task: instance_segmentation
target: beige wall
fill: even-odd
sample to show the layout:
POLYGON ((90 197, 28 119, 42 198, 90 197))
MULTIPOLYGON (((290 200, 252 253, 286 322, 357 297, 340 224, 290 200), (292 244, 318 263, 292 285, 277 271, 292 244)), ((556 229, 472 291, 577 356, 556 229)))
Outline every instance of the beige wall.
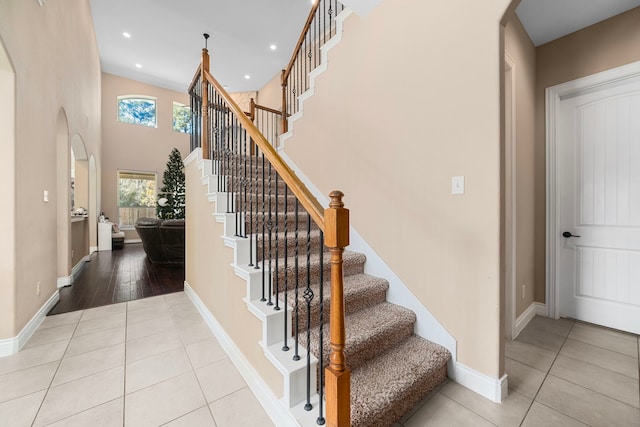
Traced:
POLYGON ((513 288, 516 302, 515 313, 517 319, 534 301, 535 279, 534 275, 535 265, 535 217, 535 165, 534 161, 535 145, 535 71, 536 57, 535 48, 519 20, 515 15, 505 27, 505 51, 514 62, 513 75, 515 106, 514 113, 515 151, 515 164, 512 165, 515 172, 515 223, 516 227, 515 238, 515 283, 513 288))
POLYGON ((0 221, 4 226, 4 236, 3 243, 0 247, 0 339, 13 336, 15 328, 15 234, 16 218, 15 207, 16 203, 15 180, 15 74, 1 40, 0 41, 0 101, 0 145, 2 152, 0 159, 0 180, 3 184, 4 192, 4 199, 8 206, 0 211, 0 221))
POLYGON ((200 181, 201 171, 197 169, 195 161, 185 168, 187 193, 186 226, 186 263, 185 268, 186 280, 243 354, 277 396, 283 396, 283 383, 282 376, 265 356, 259 342, 262 338, 262 323, 248 310, 244 299, 246 295, 246 281, 237 277, 231 265, 233 261, 233 250, 225 246, 221 238, 223 234, 223 224, 217 223, 212 214, 215 205, 209 202, 206 193, 207 189, 200 181))
POLYGON ((627 12, 557 40, 538 47, 536 51, 536 147, 535 152, 536 194, 535 198, 536 238, 536 269, 535 273, 536 293, 536 301, 545 302, 545 228, 546 198, 545 185, 546 181, 545 154, 545 88, 640 60, 640 7, 627 12))
POLYGON ((457 340, 458 361, 473 369, 495 378, 502 374, 500 343, 501 339, 500 221, 501 91, 503 46, 500 39, 500 22, 509 2, 425 2, 417 0, 385 1, 365 17, 352 16, 346 21, 342 42, 329 53, 329 69, 317 79, 315 95, 304 104, 304 118, 294 124, 293 138, 287 142, 285 151, 325 195, 335 188, 345 191, 345 204, 351 211, 352 224, 403 281, 457 340), (461 196, 451 196, 451 177, 465 175, 466 193, 461 196))
MULTIPOLYGON (((178 148, 184 159, 189 153, 189 135, 173 131, 172 127, 173 101, 189 105, 188 95, 109 74, 102 73, 102 128, 103 148, 102 179, 102 211, 114 222, 118 222, 117 195, 117 170, 128 170, 157 173, 157 191, 161 189, 163 175, 169 155, 173 148, 178 148), (119 122, 117 118, 117 97, 123 95, 141 95, 157 97, 157 128, 143 126, 119 122)), ((139 235, 133 230, 126 230, 125 239, 137 239, 139 235)))
POLYGON ((281 73, 277 73, 263 88, 262 87, 258 93, 256 102, 263 106, 275 109, 281 111, 282 109, 282 96, 281 77, 281 73))
POLYGON ((13 309, 0 310, 0 339, 15 337, 30 319, 57 290, 57 199, 69 197, 68 188, 64 194, 57 194, 56 183, 59 172, 69 175, 69 170, 58 171, 55 163, 58 113, 63 110, 68 122, 68 135, 78 134, 85 142, 88 154, 94 156, 100 165, 100 65, 89 5, 86 0, 49 1, 41 8, 36 1, 0 0, 0 37, 15 71, 15 138, 2 146, 2 158, 15 165, 15 186, 8 178, 9 187, 5 199, 12 203, 3 210, 16 212, 15 221, 2 222, 6 228, 14 227, 15 237, 12 243, 12 232, 6 232, 5 245, 14 245, 15 266, 2 269, 5 280, 0 281, 0 301, 12 301, 13 309), (43 190, 49 190, 49 203, 43 202, 43 190), (41 294, 36 293, 36 282, 41 282, 41 294))

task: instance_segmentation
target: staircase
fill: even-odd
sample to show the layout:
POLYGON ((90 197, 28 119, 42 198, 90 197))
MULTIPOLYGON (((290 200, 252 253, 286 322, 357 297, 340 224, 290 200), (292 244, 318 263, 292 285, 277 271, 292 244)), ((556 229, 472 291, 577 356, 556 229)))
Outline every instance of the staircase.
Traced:
MULTIPOLYGON (((335 358, 344 354, 350 377, 350 426, 390 426, 447 378, 447 365, 451 357, 448 350, 415 334, 416 315, 413 311, 387 301, 388 281, 365 273, 366 255, 325 244, 323 230, 329 235, 321 206, 273 149, 274 141, 267 141, 253 123, 257 106, 252 102, 251 113, 246 116, 208 72, 209 55, 204 48, 202 66, 190 88, 195 125, 191 148, 201 147, 205 158, 198 161, 209 200, 215 203, 214 213, 218 221, 225 223, 224 243, 235 250, 233 269, 237 275, 247 280, 246 308, 263 322, 262 347, 265 355, 284 376, 283 402, 301 425, 325 424, 325 402, 328 416, 337 394, 332 394, 325 399, 325 367, 336 364, 335 358), (336 271, 332 268, 340 263, 338 283, 344 299, 345 341, 336 348, 329 318, 337 299, 329 296, 336 290, 336 271), (334 358, 330 363, 330 346, 334 358)), ((313 93, 313 82, 320 68, 325 67, 326 51, 304 54, 321 46, 303 32, 296 53, 283 76, 283 100, 289 100, 280 114, 283 132, 302 114, 302 101, 313 93), (298 79, 297 58, 323 58, 322 64, 310 73, 310 78, 298 79)), ((333 192, 330 208, 347 214, 344 240, 348 241, 348 212, 342 208, 341 193, 333 192)), ((341 7, 335 0, 327 0, 328 9, 321 0, 313 8, 327 9, 330 24, 341 7)), ((319 23, 320 34, 333 35, 336 29, 319 23)), ((344 418, 326 417, 329 425, 343 425, 344 418)), ((335 44, 335 38, 325 42, 324 47, 335 44)), ((338 407, 349 399, 338 398, 338 407)), ((311 14, 307 26, 313 22, 311 14)))
MULTIPOLYGON (((415 314, 410 310, 386 301, 388 281, 364 273, 365 256, 361 253, 345 251, 343 257, 346 338, 345 349, 347 364, 351 371, 351 426, 389 426, 398 420, 419 401, 447 378, 447 364, 451 357, 447 350, 414 334, 415 314)), ((268 234, 255 236, 257 263, 262 263, 264 249, 265 273, 272 276, 272 291, 263 302, 259 290, 248 291, 247 298, 251 311, 267 323, 274 321, 269 316, 283 316, 286 301, 289 330, 292 336, 298 329, 300 354, 304 360, 307 345, 315 359, 320 359, 320 314, 323 310, 323 344, 325 349, 321 366, 328 365, 329 329, 329 256, 325 246, 322 267, 320 259, 320 231, 305 211, 294 211, 295 198, 291 195, 284 196, 285 186, 282 181, 269 183, 266 179, 248 191, 245 205, 250 206, 252 201, 261 209, 262 204, 288 208, 278 213, 279 232, 271 234, 270 244, 268 234), (322 298, 313 298, 308 306, 305 297, 305 284, 309 278, 311 292, 315 296, 321 295, 319 281, 321 271, 324 279, 322 298), (303 260, 309 252, 309 266, 302 262, 295 268, 295 252, 303 260), (303 243, 294 238, 296 217, 303 243), (297 282, 289 279, 285 285, 285 278, 297 277, 297 282), (296 283, 300 285, 296 294, 295 287, 296 283), (273 305, 266 306, 269 299, 273 305)), ((262 342, 266 352, 280 352, 270 358, 282 357, 284 341, 278 328, 267 327, 262 342)), ((266 215, 255 215, 253 221, 245 221, 246 230, 262 231, 262 226, 269 221, 266 215)), ((203 167, 202 182, 206 184, 217 183, 220 177, 212 175, 209 167, 203 167)), ((249 265, 237 265, 243 276, 262 274, 262 270, 249 265)), ((226 200, 228 195, 210 188, 208 195, 210 200, 226 200)), ((228 222, 235 222, 234 216, 224 212, 227 207, 221 206, 213 209, 228 222)), ((254 164, 249 175, 261 175, 263 166, 254 164)), ((288 342, 290 349, 284 357, 289 358, 294 354, 294 341, 292 337, 288 342)), ((293 397, 289 400, 293 406, 301 399, 293 397)), ((241 218, 248 219, 251 213, 244 211, 241 218)), ((288 389, 299 389, 300 385, 290 385, 288 389)), ((235 203, 240 205, 240 196, 236 194, 235 203)), ((295 382, 295 374, 289 372, 291 381, 295 382)), ((270 221, 275 224, 275 214, 270 221)), ((300 420, 301 425, 306 425, 305 420, 300 420)), ((318 375, 314 364, 314 376, 318 375)))

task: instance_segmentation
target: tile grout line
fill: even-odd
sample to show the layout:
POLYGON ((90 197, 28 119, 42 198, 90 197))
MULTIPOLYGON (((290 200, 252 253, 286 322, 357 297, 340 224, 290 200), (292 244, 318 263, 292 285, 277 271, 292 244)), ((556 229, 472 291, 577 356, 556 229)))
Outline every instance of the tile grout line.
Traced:
POLYGON ((39 414, 51 388, 53 382, 59 370, 65 355, 67 353, 68 349, 77 329, 81 319, 84 314, 84 309, 81 314, 76 323, 70 338, 64 351, 58 362, 58 365, 47 387, 46 391, 31 423, 31 427, 34 426, 39 414))
POLYGON ((123 385, 122 410, 122 426, 124 427, 126 424, 126 395, 127 363, 127 344, 128 324, 129 304, 129 300, 125 304, 125 316, 124 353, 123 385))
MULTIPOLYGON (((571 327, 564 338, 562 344, 558 349, 554 358, 547 371, 543 380, 537 390, 519 425, 522 426, 528 415, 534 402, 536 402, 536 400, 540 391, 550 374, 550 372, 567 340, 576 323, 574 319, 571 327)), ((568 415, 566 414, 563 413, 563 415, 568 415)))
MULTIPOLYGON (((217 425, 215 422, 215 418, 203 389, 199 378, 197 375, 196 370, 190 357, 183 339, 182 335, 179 330, 176 324, 173 314, 169 311, 170 316, 175 328, 182 343, 184 350, 187 355, 187 358, 192 369, 192 372, 197 382, 199 387, 206 406, 209 413, 215 425, 217 425)), ((167 308, 169 308, 168 304, 165 297, 163 296, 167 304, 167 308)))

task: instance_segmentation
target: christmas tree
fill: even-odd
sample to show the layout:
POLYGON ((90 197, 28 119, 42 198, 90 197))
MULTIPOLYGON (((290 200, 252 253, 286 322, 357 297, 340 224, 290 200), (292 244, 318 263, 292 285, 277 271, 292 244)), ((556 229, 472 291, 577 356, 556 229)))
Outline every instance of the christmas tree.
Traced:
POLYGON ((157 216, 161 219, 185 219, 185 182, 184 167, 179 149, 175 148, 171 151, 163 177, 163 185, 158 195, 159 197, 157 204, 157 216))

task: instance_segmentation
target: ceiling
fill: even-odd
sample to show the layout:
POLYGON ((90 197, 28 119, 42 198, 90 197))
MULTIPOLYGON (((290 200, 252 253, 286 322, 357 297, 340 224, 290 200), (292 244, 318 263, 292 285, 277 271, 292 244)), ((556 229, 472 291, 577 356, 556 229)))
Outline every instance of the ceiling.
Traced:
POLYGON ((515 11, 535 46, 541 45, 631 9, 640 6, 640 0, 523 0, 515 11))
POLYGON ((211 35, 208 41, 212 73, 221 84, 228 86, 228 91, 235 92, 256 90, 262 87, 278 73, 288 62, 311 7, 311 0, 90 0, 101 63, 102 71, 181 92, 186 91, 200 62, 201 50, 204 46, 203 32, 211 35), (124 38, 123 32, 129 33, 132 37, 124 38), (276 46, 276 50, 269 49, 272 44, 276 46))
MULTIPOLYGON (((231 92, 252 91, 260 89, 286 65, 311 7, 311 0, 90 0, 102 68, 105 72, 185 93, 200 61, 201 50, 204 46, 203 32, 210 34, 208 48, 211 55, 212 74, 231 92), (122 32, 127 32, 132 36, 126 39, 122 32), (272 44, 276 46, 275 50, 269 49, 272 44)), ((640 5, 640 0, 522 0, 516 12, 535 45, 540 45, 640 5)))

